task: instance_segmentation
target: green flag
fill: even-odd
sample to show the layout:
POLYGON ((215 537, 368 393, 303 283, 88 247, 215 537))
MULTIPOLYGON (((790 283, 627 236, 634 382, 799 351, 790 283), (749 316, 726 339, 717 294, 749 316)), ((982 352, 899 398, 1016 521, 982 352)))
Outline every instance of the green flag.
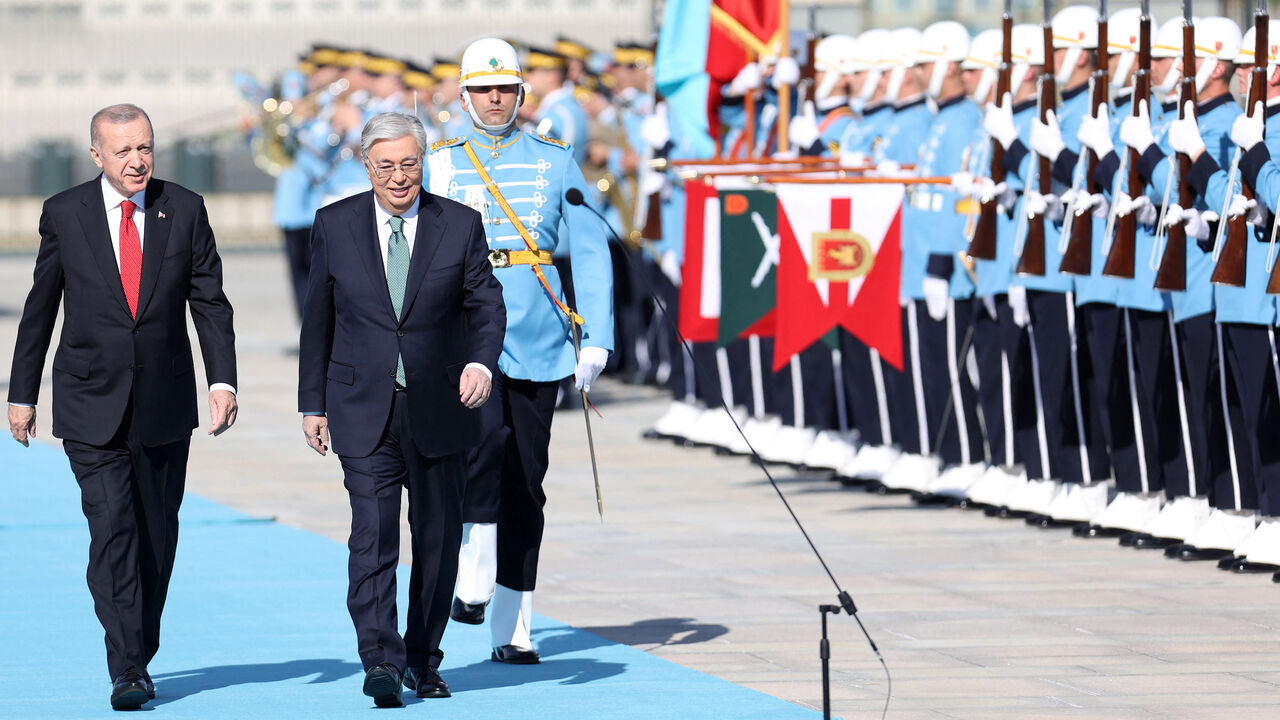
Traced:
POLYGON ((720 265, 721 273, 721 310, 717 345, 726 346, 739 337, 753 334, 769 336, 773 334, 773 313, 776 303, 776 270, 778 261, 779 241, 777 230, 777 201, 773 191, 754 189, 720 189, 721 239, 720 265))

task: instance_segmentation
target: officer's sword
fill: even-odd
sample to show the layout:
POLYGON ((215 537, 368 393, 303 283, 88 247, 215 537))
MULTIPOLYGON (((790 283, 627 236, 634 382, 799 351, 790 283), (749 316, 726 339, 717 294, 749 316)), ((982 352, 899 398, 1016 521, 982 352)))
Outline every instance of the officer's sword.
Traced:
MULTIPOLYGON (((584 416, 593 476, 594 486, 597 503, 598 515, 603 523, 603 508, 597 462, 590 417, 590 406, 587 399, 587 394, 585 390, 579 390, 584 416)), ((571 323, 575 354, 575 362, 580 359, 581 328, 575 323, 571 323)))

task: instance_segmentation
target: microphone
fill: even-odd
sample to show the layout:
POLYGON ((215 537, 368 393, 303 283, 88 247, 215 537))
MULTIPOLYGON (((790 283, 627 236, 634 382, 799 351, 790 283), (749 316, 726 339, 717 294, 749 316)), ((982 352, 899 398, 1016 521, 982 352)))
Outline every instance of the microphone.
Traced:
POLYGON ((565 191, 564 198, 569 204, 576 206, 585 206, 593 210, 595 209, 586 204, 584 196, 580 189, 574 187, 570 187, 565 191))

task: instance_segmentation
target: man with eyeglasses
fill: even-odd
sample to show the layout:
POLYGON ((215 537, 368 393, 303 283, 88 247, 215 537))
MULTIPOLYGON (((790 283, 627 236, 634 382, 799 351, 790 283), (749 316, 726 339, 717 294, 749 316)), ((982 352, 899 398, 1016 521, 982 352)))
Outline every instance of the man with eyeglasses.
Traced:
POLYGON ((439 644, 447 623, 460 543, 467 449, 480 442, 480 408, 489 396, 507 320, 501 290, 489 263, 480 217, 465 206, 422 191, 422 159, 426 144, 425 128, 417 118, 396 111, 376 115, 362 128, 361 153, 373 190, 333 203, 317 212, 312 233, 312 262, 300 340, 299 403, 307 445, 323 456, 332 448, 340 459, 352 509, 348 602, 366 675, 363 690, 380 707, 400 706, 402 682, 420 697, 448 697, 450 693, 438 670, 443 656, 439 644), (398 633, 396 600, 401 488, 408 487, 412 556, 407 629, 398 633))
POLYGON ((613 345, 612 266, 603 228, 587 207, 569 203, 586 195, 585 181, 569 144, 518 129, 516 115, 526 93, 515 49, 501 39, 487 38, 471 43, 462 56, 460 76, 464 105, 475 126, 464 136, 437 143, 427 157, 429 191, 464 203, 481 213, 490 254, 510 318, 494 382, 493 401, 484 407, 484 440, 470 453, 464 513, 464 541, 452 618, 462 623, 481 624, 489 601, 493 662, 535 664, 540 659, 531 642, 532 601, 544 523, 542 482, 548 466, 548 446, 559 381, 574 374, 577 389, 588 390, 603 369, 613 345), (558 248, 567 248, 573 269, 576 308, 569 307, 551 255, 558 248), (581 353, 575 358, 575 336, 580 336, 581 353))

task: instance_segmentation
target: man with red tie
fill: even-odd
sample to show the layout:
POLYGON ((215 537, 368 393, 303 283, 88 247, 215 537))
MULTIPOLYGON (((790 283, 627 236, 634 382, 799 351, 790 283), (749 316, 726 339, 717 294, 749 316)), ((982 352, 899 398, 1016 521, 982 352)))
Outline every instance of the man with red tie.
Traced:
POLYGON ((90 155, 103 174, 46 200, 39 223, 41 239, 31 287, 19 326, 10 379, 8 422, 14 439, 25 446, 36 433, 36 408, 44 365, 60 303, 64 303, 63 329, 53 362, 53 436, 60 437, 78 483, 91 536, 87 580, 105 636, 113 709, 136 709, 156 694, 147 667, 159 648, 160 621, 174 560, 191 432, 198 422, 194 368, 186 321, 188 307, 195 324, 209 384, 210 434, 218 435, 234 423, 236 371, 232 309, 222 289, 221 266, 202 197, 173 183, 152 178, 153 131, 147 114, 135 105, 121 104, 102 109, 92 117, 90 155))

